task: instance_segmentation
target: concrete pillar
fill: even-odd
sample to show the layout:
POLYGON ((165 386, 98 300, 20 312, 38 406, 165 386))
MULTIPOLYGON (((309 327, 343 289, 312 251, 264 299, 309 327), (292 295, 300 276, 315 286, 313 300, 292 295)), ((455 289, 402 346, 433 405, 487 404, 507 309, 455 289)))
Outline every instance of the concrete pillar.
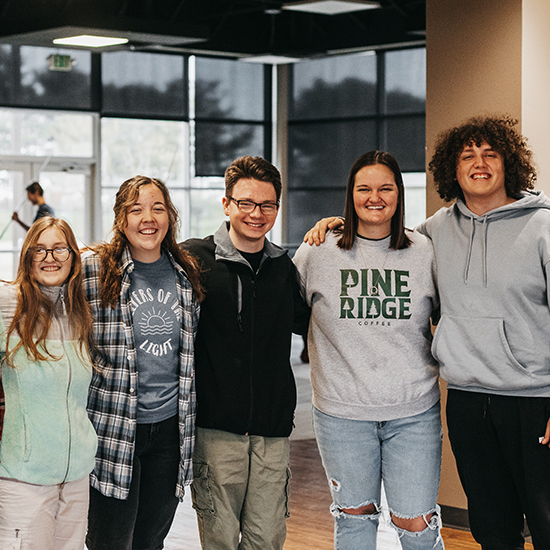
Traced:
MULTIPOLYGON (((519 120, 519 129, 527 138, 533 150, 539 176, 537 186, 550 196, 550 103, 547 98, 550 87, 550 34, 547 29, 550 22, 550 2, 545 0, 427 0, 427 87, 426 116, 427 164, 432 156, 434 143, 438 134, 474 115, 491 114, 507 114, 519 120)), ((461 488, 447 439, 444 446, 442 478, 439 503, 456 508, 466 508, 466 500, 461 488)), ((430 215, 445 204, 435 192, 431 178, 428 174, 427 199, 427 214, 430 215)))

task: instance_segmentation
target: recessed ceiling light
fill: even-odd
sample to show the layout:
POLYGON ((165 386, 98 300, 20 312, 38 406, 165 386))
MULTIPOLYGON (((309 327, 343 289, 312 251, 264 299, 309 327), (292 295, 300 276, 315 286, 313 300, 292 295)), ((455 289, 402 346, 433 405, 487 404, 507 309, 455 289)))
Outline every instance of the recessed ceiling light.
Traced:
POLYGON ((283 4, 283 9, 290 10, 315 13, 329 15, 333 15, 371 9, 377 9, 381 7, 379 1, 359 0, 305 0, 283 4))
POLYGON ((88 47, 101 47, 125 44, 129 41, 125 38, 121 38, 87 35, 81 35, 77 36, 56 39, 52 40, 54 44, 88 47))
POLYGON ((242 58, 240 60, 253 63, 274 64, 273 65, 294 63, 302 60, 300 58, 296 58, 285 56, 271 55, 261 55, 242 58))

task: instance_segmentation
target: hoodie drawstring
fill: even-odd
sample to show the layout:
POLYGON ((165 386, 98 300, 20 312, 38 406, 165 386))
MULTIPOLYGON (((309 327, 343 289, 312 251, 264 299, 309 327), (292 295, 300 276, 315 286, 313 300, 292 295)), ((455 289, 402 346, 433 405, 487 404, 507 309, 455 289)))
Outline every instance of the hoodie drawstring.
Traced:
MULTIPOLYGON (((487 216, 483 216, 483 231, 481 243, 482 251, 482 266, 483 286, 487 287, 488 276, 487 263, 487 237, 488 229, 487 216)), ((475 221, 473 216, 470 216, 470 238, 464 274, 464 283, 468 284, 469 273, 475 234, 475 221)))
POLYGON ((468 280, 470 263, 472 254, 473 245, 475 230, 474 218, 470 215, 470 238, 464 274, 464 283, 467 284, 468 280))
POLYGON ((486 289, 487 285, 487 253, 487 235, 488 229, 487 216, 483 216, 483 225, 482 248, 482 263, 483 263, 482 267, 483 271, 483 284, 486 289))

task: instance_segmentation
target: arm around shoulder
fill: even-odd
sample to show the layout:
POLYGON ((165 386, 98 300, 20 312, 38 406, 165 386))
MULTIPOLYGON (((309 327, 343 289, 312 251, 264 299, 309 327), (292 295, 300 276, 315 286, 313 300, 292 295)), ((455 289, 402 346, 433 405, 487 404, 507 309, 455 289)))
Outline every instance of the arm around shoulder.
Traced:
POLYGON ((303 241, 311 245, 315 244, 317 246, 324 242, 327 231, 332 230, 344 225, 344 219, 336 216, 334 217, 330 217, 324 218, 317 222, 313 228, 308 231, 304 237, 303 241))

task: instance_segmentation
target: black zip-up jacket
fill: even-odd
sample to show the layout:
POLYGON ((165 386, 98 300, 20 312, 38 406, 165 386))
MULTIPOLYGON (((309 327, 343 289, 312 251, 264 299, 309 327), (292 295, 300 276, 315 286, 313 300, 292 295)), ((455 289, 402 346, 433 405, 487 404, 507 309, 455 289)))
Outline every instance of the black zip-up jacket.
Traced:
POLYGON ((250 265, 232 244, 228 232, 228 225, 224 222, 215 235, 200 239, 189 240, 181 245, 197 257, 204 271, 203 276, 206 297, 201 306, 201 313, 195 345, 197 408, 197 426, 239 434, 258 435, 266 437, 288 437, 292 429, 296 399, 296 386, 290 363, 291 332, 306 333, 309 320, 309 309, 301 296, 296 269, 286 251, 266 240, 260 268, 254 273, 250 265))

